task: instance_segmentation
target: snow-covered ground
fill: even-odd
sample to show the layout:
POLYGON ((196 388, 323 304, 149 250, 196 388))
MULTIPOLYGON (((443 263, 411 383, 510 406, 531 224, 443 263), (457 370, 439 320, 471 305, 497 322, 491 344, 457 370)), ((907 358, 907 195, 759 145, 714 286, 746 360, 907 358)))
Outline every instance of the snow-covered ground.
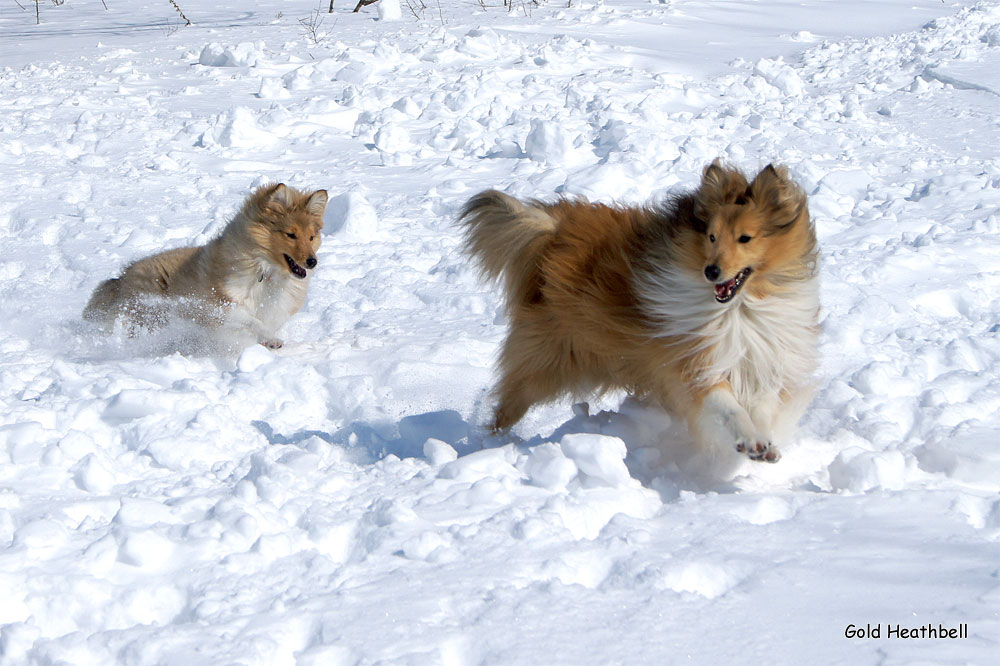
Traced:
POLYGON ((0 2, 0 486, 0 664, 211 665, 847 664, 996 664, 1000 647, 1000 2, 939 0, 515 1, 509 14, 498 0, 385 0, 354 15, 342 0, 332 16, 314 11, 328 2, 178 0, 193 25, 184 28, 168 0, 71 0, 34 7, 0 2), (662 414, 614 394, 581 406, 560 403, 533 410, 510 437, 487 438, 492 362, 506 328, 499 299, 459 253, 454 217, 467 197, 486 186, 543 198, 564 194, 637 203, 695 183, 702 167, 718 155, 751 171, 773 160, 787 164, 807 190, 822 245, 823 359, 815 402, 776 466, 724 459, 707 469, 686 459, 684 438, 662 414), (211 238, 254 186, 269 180, 331 191, 325 236, 306 308, 283 328, 284 349, 250 348, 234 359, 178 353, 164 340, 102 338, 78 317, 93 287, 136 256, 211 238), (966 626, 968 638, 908 639, 889 636, 891 627, 966 626), (881 638, 845 638, 850 625, 881 625, 881 638))

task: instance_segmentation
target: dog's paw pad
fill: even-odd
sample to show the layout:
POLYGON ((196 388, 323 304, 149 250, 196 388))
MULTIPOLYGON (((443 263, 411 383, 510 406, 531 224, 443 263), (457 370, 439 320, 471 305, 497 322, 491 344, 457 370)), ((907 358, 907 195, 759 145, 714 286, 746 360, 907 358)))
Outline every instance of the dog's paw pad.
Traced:
POLYGON ((780 452, 768 442, 756 441, 750 443, 741 441, 737 443, 736 450, 741 453, 746 453, 751 460, 774 463, 780 460, 780 452))

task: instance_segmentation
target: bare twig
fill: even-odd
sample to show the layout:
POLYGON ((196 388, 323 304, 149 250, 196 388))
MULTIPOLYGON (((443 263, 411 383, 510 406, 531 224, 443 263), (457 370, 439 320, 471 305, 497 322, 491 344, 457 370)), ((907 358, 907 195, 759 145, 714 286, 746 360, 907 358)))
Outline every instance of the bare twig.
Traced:
POLYGON ((414 0, 416 1, 406 0, 407 6, 415 18, 420 20, 427 9, 427 4, 422 0, 414 0))
POLYGON ((324 20, 320 9, 316 9, 311 13, 309 17, 301 19, 298 21, 302 27, 306 37, 312 42, 314 46, 318 45, 322 40, 324 35, 320 30, 324 20))
POLYGON ((361 8, 375 3, 379 0, 359 0, 358 5, 354 8, 353 13, 358 13, 361 9, 361 8))
POLYGON ((190 26, 191 22, 185 15, 175 0, 168 0, 175 9, 180 16, 185 22, 185 26, 190 26))

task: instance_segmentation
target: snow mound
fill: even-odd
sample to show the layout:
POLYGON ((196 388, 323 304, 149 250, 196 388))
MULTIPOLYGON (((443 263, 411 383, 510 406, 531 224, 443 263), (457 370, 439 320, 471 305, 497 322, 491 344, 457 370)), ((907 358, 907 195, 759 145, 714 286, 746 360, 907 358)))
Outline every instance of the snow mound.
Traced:
POLYGON ((365 243, 379 240, 382 236, 379 219, 375 209, 365 196, 358 191, 349 191, 329 199, 324 216, 324 234, 337 234, 338 238, 351 242, 365 243))
POLYGON ((455 48, 457 52, 476 58, 485 58, 492 59, 502 52, 503 40, 497 32, 489 28, 477 27, 466 34, 455 48))
POLYGON ((567 458, 590 480, 598 484, 614 487, 621 487, 635 484, 624 462, 627 452, 624 441, 616 437, 596 434, 583 433, 567 435, 560 440, 560 445, 567 458))
POLYGON ((264 42, 258 41, 256 42, 242 42, 234 46, 223 46, 215 42, 210 43, 204 46, 199 56, 199 64, 211 67, 253 67, 257 65, 258 61, 263 59, 264 42))
POLYGON ((250 108, 239 106, 230 109, 213 119, 211 128, 202 133, 197 143, 200 147, 248 148, 254 146, 269 145, 276 141, 274 137, 259 125, 256 115, 250 108))
POLYGON ((529 482, 547 489, 553 490, 566 489, 568 483, 578 475, 578 467, 571 459, 566 456, 561 445, 554 443, 544 443, 532 448, 531 453, 525 467, 529 482))
POLYGON ((530 129, 524 142, 524 152, 532 160, 541 163, 564 166, 569 166, 582 160, 585 154, 580 145, 580 137, 567 130, 560 121, 534 118, 530 122, 530 129))
POLYGON ((841 452, 829 467, 830 482, 833 489, 854 492, 866 492, 874 489, 899 490, 904 487, 906 475, 906 460, 900 451, 873 452, 852 448, 841 452))
POLYGON ((236 363, 237 369, 241 372, 251 373, 272 362, 275 358, 274 354, 262 345, 253 345, 244 350, 240 355, 236 363))
POLYGON ((754 68, 754 74, 761 77, 768 83, 776 88, 785 95, 793 97, 802 97, 805 91, 805 85, 795 69, 785 63, 780 59, 763 59, 757 62, 754 68))
POLYGON ((729 563, 720 564, 708 561, 693 561, 671 566, 663 576, 662 585, 666 588, 677 592, 697 594, 708 599, 714 599, 726 593, 738 584, 743 579, 739 572, 740 566, 729 563))
POLYGON ((378 16, 381 21, 397 21, 402 19, 403 14, 399 0, 380 0, 376 3, 378 16))

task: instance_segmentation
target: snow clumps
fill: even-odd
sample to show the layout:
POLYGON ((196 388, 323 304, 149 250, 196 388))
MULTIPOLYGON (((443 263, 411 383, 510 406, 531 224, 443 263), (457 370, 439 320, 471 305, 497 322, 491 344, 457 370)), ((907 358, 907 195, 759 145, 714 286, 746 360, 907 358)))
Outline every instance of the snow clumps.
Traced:
POLYGON ((225 47, 215 42, 207 44, 202 50, 199 57, 199 64, 211 67, 254 67, 262 58, 264 46, 263 40, 255 42, 242 42, 234 46, 225 47))

